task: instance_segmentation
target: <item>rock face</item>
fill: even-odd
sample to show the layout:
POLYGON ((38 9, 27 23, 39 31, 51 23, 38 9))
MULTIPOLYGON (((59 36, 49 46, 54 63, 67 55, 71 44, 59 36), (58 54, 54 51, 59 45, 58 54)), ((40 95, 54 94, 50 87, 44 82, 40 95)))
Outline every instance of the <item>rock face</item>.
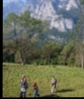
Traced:
MULTIPOLYGON (((3 19, 7 17, 7 15, 11 12, 13 12, 19 15, 20 14, 27 10, 31 12, 31 16, 35 18, 48 21, 50 23, 50 27, 49 30, 45 31, 47 32, 43 34, 38 34, 39 36, 39 42, 38 40, 39 44, 41 39, 42 42, 41 43, 49 40, 61 43, 66 42, 67 42, 67 38, 68 38, 70 34, 69 34, 70 32, 73 28, 77 22, 80 16, 79 6, 80 4, 79 0, 27 0, 24 2, 20 0, 10 0, 9 2, 5 3, 3 3, 3 19)), ((11 38, 12 40, 12 37, 11 38)))
POLYGON ((5 18, 10 12, 14 12, 18 14, 20 14, 24 12, 26 10, 32 11, 31 12, 31 16, 42 20, 46 20, 50 22, 50 29, 54 28, 53 27, 57 29, 58 31, 63 32, 68 31, 66 30, 71 30, 76 23, 79 17, 79 10, 78 6, 79 4, 79 0, 27 0, 24 2, 20 0, 11 0, 7 3, 3 3, 3 18, 5 18))

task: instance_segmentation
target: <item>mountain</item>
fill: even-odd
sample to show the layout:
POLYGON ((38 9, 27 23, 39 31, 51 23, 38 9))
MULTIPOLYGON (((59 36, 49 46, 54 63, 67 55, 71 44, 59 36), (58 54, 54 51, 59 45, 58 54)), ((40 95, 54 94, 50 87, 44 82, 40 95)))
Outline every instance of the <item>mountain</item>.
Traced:
MULTIPOLYGON (((79 0, 26 0, 26 2, 24 2, 20 0, 11 0, 7 3, 3 3, 3 19, 7 17, 7 15, 11 12, 15 12, 16 14, 20 14, 27 10, 31 12, 31 16, 35 18, 43 20, 48 20, 46 21, 50 22, 50 30, 53 30, 52 34, 52 36, 49 32, 47 38, 50 39, 50 38, 54 40, 56 38, 60 39, 60 37, 56 37, 56 34, 57 36, 59 35, 63 35, 63 33, 66 33, 67 35, 67 31, 71 31, 76 23, 77 23, 78 20, 80 15, 79 10, 79 4, 80 4, 79 0), (55 31, 56 28, 57 33, 55 31)), ((62 38, 61 39, 62 41, 62 38)))
POLYGON ((76 23, 79 17, 79 10, 78 6, 79 4, 79 0, 26 0, 26 2, 24 2, 20 0, 9 0, 11 1, 7 3, 3 3, 3 18, 5 18, 10 12, 14 12, 18 14, 22 13, 26 10, 32 11, 31 12, 31 16, 39 19, 46 20, 50 22, 50 28, 56 27, 54 28, 56 28, 60 31, 64 31, 63 32, 67 30, 68 28, 69 30, 73 28, 73 27, 76 23))

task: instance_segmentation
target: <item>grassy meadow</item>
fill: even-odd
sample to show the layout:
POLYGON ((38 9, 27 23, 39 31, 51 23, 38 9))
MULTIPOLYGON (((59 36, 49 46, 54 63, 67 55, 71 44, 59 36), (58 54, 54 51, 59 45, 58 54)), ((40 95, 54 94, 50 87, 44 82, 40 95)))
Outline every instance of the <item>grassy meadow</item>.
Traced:
POLYGON ((40 97, 84 97, 84 69, 79 68, 75 67, 59 66, 38 66, 28 65, 22 66, 18 64, 8 63, 3 63, 3 80, 2 85, 3 83, 2 89, 3 93, 2 91, 2 96, 5 97, 19 97, 20 89, 20 82, 22 74, 25 74, 27 78, 29 85, 29 87, 27 91, 27 97, 33 97, 33 90, 32 85, 31 87, 32 82, 36 81, 37 83, 38 84, 40 97), (57 78, 57 92, 52 94, 51 94, 50 90, 51 92, 51 79, 53 75, 57 78))

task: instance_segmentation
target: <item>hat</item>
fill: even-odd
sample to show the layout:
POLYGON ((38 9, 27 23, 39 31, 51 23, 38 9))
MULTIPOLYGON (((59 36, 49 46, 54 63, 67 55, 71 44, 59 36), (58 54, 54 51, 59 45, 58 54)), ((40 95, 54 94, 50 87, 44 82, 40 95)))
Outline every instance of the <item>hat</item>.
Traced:
POLYGON ((22 78, 26 76, 24 75, 22 75, 22 78))

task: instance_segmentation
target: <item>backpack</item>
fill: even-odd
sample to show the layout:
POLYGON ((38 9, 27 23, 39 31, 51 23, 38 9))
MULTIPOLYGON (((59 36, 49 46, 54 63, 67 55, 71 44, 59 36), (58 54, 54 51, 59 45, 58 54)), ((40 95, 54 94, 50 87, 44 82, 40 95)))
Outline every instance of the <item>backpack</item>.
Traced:
POLYGON ((52 78, 52 82, 51 80, 52 84, 56 84, 57 80, 54 78, 52 78))
POLYGON ((28 84, 27 80, 24 84, 24 86, 27 90, 28 86, 28 84))
POLYGON ((28 87, 28 82, 26 80, 25 82, 21 82, 21 86, 25 88, 26 90, 28 87))

